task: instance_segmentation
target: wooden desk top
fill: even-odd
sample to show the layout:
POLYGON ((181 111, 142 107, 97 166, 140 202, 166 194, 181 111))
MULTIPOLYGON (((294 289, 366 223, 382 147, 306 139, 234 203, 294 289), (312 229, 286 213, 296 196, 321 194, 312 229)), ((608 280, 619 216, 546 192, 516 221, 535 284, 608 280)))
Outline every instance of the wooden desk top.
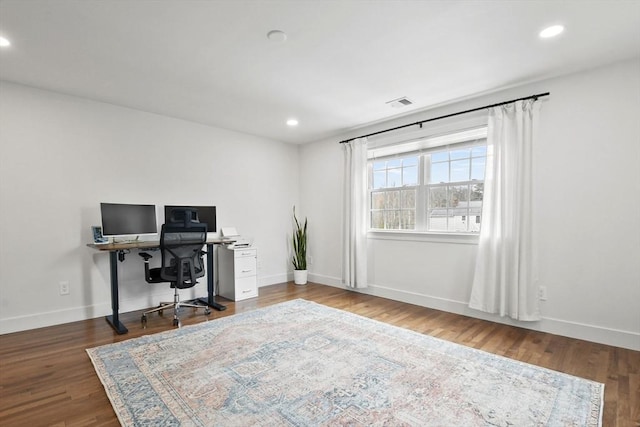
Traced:
MULTIPOLYGON (((112 251, 132 249, 158 248, 160 244, 159 240, 148 240, 144 241, 139 241, 123 242, 103 244, 90 243, 85 246, 101 251, 112 251)), ((208 238, 205 244, 230 244, 236 241, 232 239, 222 238, 208 238)))

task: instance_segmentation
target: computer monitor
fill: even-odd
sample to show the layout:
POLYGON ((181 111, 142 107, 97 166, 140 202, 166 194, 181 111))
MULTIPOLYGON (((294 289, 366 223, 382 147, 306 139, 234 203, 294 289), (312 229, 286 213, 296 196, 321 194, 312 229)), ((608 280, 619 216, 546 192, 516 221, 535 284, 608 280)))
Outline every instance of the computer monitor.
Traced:
POLYGON ((207 228, 208 232, 217 232, 216 217, 216 206, 184 206, 168 205, 164 207, 165 219, 165 223, 167 223, 171 217, 171 211, 174 209, 181 209, 190 208, 196 210, 198 215, 198 219, 200 223, 207 223, 207 228))
POLYGON ((114 203, 101 203, 102 231, 104 236, 124 236, 154 234, 158 233, 156 217, 155 205, 122 204, 114 203))

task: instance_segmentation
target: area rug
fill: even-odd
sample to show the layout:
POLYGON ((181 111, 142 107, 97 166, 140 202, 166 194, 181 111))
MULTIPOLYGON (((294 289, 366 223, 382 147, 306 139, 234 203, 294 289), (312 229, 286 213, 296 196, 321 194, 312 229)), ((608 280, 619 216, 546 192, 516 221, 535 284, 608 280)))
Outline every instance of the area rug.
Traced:
POLYGON ((489 426, 600 426, 605 385, 497 356, 304 300, 296 300, 199 324, 87 350, 122 426, 489 426))

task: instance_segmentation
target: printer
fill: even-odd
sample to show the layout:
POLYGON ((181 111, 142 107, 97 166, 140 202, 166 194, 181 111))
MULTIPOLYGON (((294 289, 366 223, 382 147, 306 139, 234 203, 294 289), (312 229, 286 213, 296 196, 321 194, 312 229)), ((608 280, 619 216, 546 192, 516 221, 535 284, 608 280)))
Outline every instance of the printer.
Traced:
POLYGON ((241 248, 250 247, 252 244, 252 239, 249 237, 239 235, 235 227, 221 227, 221 233, 223 241, 228 239, 235 241, 231 244, 227 246, 230 248, 241 248))

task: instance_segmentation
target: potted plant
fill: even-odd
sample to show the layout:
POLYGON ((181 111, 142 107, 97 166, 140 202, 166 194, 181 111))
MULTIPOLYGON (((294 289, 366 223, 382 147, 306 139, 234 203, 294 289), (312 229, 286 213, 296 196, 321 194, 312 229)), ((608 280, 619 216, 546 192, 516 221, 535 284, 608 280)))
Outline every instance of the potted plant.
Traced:
POLYGON ((294 283, 297 285, 303 285, 307 283, 307 274, 308 276, 306 255, 307 245, 307 218, 305 218, 304 225, 301 225, 296 216, 294 205, 293 211, 295 224, 292 238, 293 250, 292 262, 294 267, 294 283))

